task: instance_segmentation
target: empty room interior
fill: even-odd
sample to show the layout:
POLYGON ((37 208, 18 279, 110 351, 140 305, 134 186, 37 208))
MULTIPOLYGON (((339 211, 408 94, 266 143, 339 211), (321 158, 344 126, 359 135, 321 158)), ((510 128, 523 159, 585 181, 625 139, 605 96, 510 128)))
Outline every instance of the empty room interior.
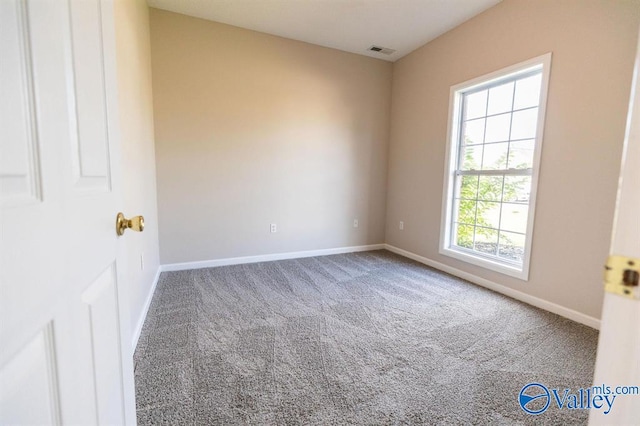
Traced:
MULTIPOLYGON (((269 0, 71 0, 59 19, 72 27, 70 57, 79 94, 92 37, 77 37, 94 4, 114 23, 102 27, 105 117, 112 194, 120 187, 118 235, 113 231, 114 210, 93 222, 108 229, 115 265, 108 274, 85 273, 93 284, 63 293, 88 305, 88 363, 81 362, 80 332, 63 331, 74 322, 59 291, 50 316, 26 321, 27 296, 3 283, 5 323, 0 375, 4 424, 26 424, 40 412, 8 388, 22 379, 37 342, 57 353, 49 359, 45 411, 62 424, 83 424, 82 415, 95 416, 101 424, 405 425, 409 424, 640 424, 638 340, 630 344, 632 366, 601 384, 594 377, 618 359, 603 348, 603 267, 614 251, 612 243, 626 142, 640 125, 631 119, 640 22, 639 0, 269 0), (108 287, 117 281, 109 322, 100 289, 108 287), (18 325, 45 333, 35 341, 21 337, 18 325), (69 368, 73 363, 94 373, 85 382, 69 368), (116 348, 114 365, 95 348, 116 348), (595 384, 623 390, 597 395, 595 384), (78 401, 95 391, 87 409, 78 401), (111 321, 118 333, 102 333, 111 321), (109 63, 115 84, 109 90, 109 63)), ((31 47, 37 126, 47 126, 43 73, 47 38, 32 30, 31 47)), ((78 225, 90 212, 83 207, 66 219, 69 250, 78 250, 83 272, 99 254, 78 225)), ((22 276, 10 240, 22 203, 3 209, 3 280, 22 276)), ((638 331, 638 270, 629 259, 622 283, 636 316, 622 322, 638 331)), ((40 130, 41 200, 57 195, 47 187, 47 132, 40 130)), ((45 16, 32 1, 2 0, 4 9, 15 3, 33 27, 45 16)), ((93 112, 88 96, 75 98, 81 152, 85 111, 93 112)), ((102 202, 86 194, 78 200, 98 209, 102 202)), ((618 234, 638 233, 637 223, 618 234)), ((81 205, 67 202, 60 212, 81 205)), ((49 236, 65 240, 62 230, 49 236)))

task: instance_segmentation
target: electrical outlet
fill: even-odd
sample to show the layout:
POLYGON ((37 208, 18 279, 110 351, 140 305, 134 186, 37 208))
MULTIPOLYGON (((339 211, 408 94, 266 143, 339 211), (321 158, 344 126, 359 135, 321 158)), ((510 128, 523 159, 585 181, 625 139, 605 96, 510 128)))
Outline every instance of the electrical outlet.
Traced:
POLYGON ((359 224, 359 223, 358 219, 354 219, 353 223, 353 227, 356 228, 358 228, 359 224))
POLYGON ((140 266, 141 270, 144 270, 144 255, 142 252, 140 255, 140 266))
POLYGON ((275 224, 271 224, 270 227, 270 232, 272 233, 276 233, 277 231, 277 225, 275 224))
POLYGON ((405 222, 401 221, 399 223, 399 230, 404 230, 404 223, 405 222))

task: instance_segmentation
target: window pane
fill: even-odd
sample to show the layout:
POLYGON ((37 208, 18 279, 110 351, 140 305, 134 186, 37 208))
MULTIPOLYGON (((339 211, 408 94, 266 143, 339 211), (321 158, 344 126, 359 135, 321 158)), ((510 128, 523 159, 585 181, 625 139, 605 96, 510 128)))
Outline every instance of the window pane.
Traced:
POLYGON ((486 90, 479 92, 468 95, 465 96, 465 115, 464 119, 471 119, 485 116, 486 114, 487 91, 486 90))
POLYGON ((487 118, 485 140, 486 143, 493 142, 509 141, 510 117, 511 114, 503 114, 487 118))
POLYGON ((504 181, 503 202, 528 203, 530 195, 531 185, 531 176, 506 176, 504 181))
POLYGON ((522 139, 535 138, 536 132, 538 108, 534 108, 526 110, 520 111, 513 113, 513 118, 511 128, 511 139, 522 139))
POLYGON ((480 176, 479 180, 479 184, 478 199, 486 201, 500 201, 502 196, 503 176, 480 176))
POLYGON ((484 146, 483 158, 482 167, 483 170, 498 170, 505 169, 507 165, 508 145, 508 142, 489 144, 484 146))
POLYGON ((493 228, 498 229, 500 222, 500 207, 501 203, 497 202, 484 202, 480 201, 477 203, 476 218, 476 225, 479 226, 493 228))
POLYGON ((537 64, 534 70, 529 62, 514 73, 512 69, 499 77, 456 91, 456 96, 462 96, 455 122, 450 123, 458 139, 457 145, 449 148, 457 157, 453 162, 455 166, 446 172, 454 180, 447 198, 452 201, 448 211, 447 242, 450 247, 443 247, 477 259, 473 262, 511 275, 522 276, 495 266, 496 262, 512 266, 523 263, 527 239, 528 213, 530 208, 535 208, 530 203, 534 171, 534 158, 538 125, 542 124, 538 119, 542 85, 544 63, 537 64))
POLYGON ((543 75, 539 74, 517 81, 516 84, 514 104, 514 109, 520 109, 529 107, 538 106, 539 102, 540 91, 542 76, 543 75))
POLYGON ((535 140, 531 139, 511 142, 509 150, 508 168, 523 169, 532 168, 533 162, 535 140))
POLYGON ((457 196, 461 198, 468 199, 476 199, 477 192, 478 186, 478 176, 461 176, 459 180, 460 185, 457 196))
POLYGON ((475 144, 479 144, 483 143, 484 133, 485 119, 484 118, 480 119, 467 121, 464 124, 464 138, 463 142, 467 145, 475 144))
POLYGON ((483 145, 474 145, 470 146, 463 146, 461 154, 462 170, 479 170, 482 159, 483 145))
POLYGON ((504 231, 510 231, 522 233, 526 233, 528 210, 528 204, 503 203, 502 206, 502 213, 500 223, 500 229, 504 231))
POLYGON ((455 245, 466 248, 473 249, 473 239, 474 227, 467 225, 457 224, 454 229, 455 233, 453 240, 455 245))
POLYGON ((485 229, 476 227, 474 250, 484 253, 489 254, 495 255, 497 253, 498 237, 498 231, 491 229, 485 229))
POLYGON ((457 222, 465 224, 473 225, 475 223, 476 201, 472 200, 456 199, 457 218, 457 222))
POLYGON ((524 250, 525 246, 525 236, 508 232, 500 232, 500 241, 498 255, 507 259, 519 262, 523 261, 524 250))
POLYGON ((514 81, 506 84, 494 87, 489 90, 488 115, 496 114, 511 111, 513 99, 514 81))

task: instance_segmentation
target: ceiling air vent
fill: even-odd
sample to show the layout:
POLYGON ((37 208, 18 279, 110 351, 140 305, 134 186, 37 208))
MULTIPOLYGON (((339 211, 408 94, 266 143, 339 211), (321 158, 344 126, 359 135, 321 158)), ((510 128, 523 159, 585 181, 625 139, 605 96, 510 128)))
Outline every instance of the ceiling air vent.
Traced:
POLYGON ((372 45, 368 50, 371 51, 378 53, 383 53, 381 54, 389 55, 395 52, 397 50, 388 48, 372 45))

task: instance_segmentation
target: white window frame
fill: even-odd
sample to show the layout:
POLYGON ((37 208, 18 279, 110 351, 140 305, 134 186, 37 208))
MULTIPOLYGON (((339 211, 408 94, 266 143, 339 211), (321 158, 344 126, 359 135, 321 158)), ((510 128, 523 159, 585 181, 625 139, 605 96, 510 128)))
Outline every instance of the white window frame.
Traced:
POLYGON ((551 64, 551 52, 450 87, 450 96, 448 130, 443 191, 442 220, 439 253, 481 267, 526 281, 529 277, 530 259, 533 236, 535 207, 541 156, 549 80, 551 64), (498 83, 499 81, 529 72, 540 67, 542 71, 541 89, 532 168, 531 189, 528 210, 528 218, 522 267, 478 254, 454 246, 451 241, 454 198, 455 173, 458 166, 459 142, 461 123, 461 106, 464 93, 471 91, 480 87, 498 83))

